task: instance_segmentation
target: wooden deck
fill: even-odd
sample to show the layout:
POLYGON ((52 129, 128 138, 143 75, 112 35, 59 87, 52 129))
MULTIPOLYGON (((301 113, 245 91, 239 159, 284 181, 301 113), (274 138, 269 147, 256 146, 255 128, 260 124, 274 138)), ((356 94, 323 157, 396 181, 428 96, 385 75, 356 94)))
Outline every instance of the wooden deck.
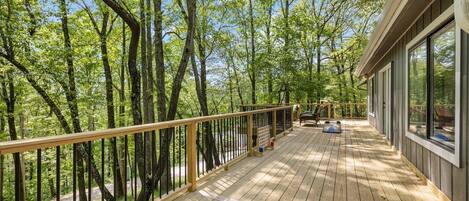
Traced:
POLYGON ((196 192, 185 194, 177 200, 290 200, 345 200, 354 201, 359 200, 372 201, 386 200, 399 201, 427 201, 438 200, 432 192, 400 159, 398 155, 388 146, 384 139, 363 121, 344 122, 344 133, 337 135, 323 134, 319 128, 307 127, 295 128, 295 130, 286 136, 279 139, 275 150, 266 152, 263 157, 249 157, 232 166, 228 171, 222 171, 199 186, 196 192))

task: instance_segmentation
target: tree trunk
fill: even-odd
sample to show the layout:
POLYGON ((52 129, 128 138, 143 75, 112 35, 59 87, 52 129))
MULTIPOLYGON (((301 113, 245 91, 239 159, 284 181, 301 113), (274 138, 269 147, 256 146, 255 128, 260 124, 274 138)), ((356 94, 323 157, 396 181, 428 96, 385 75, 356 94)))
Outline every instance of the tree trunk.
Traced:
MULTIPOLYGON (((320 83, 321 83, 321 43, 320 39, 321 35, 319 34, 318 33, 316 40, 318 45, 316 50, 317 68, 317 78, 319 82, 320 83)), ((321 99, 322 99, 322 88, 321 84, 320 84, 317 93, 317 103, 319 104, 321 99)))
MULTIPOLYGON (((201 12, 203 13, 200 18, 200 25, 194 34, 195 34, 195 42, 197 42, 197 48, 199 55, 200 69, 200 77, 196 63, 195 56, 195 49, 191 56, 192 65, 192 69, 194 74, 196 90, 199 103, 201 110, 203 116, 208 116, 209 112, 207 98, 207 83, 206 79, 207 71, 207 56, 206 51, 207 37, 206 39, 207 31, 207 16, 205 11, 206 8, 205 1, 201 1, 201 9, 205 9, 201 12)), ((206 166, 207 169, 210 170, 217 166, 221 165, 216 147, 216 143, 212 131, 210 124, 207 122, 203 124, 205 142, 205 146, 206 150, 203 150, 208 158, 205 158, 206 166)))
MULTIPOLYGON (((140 45, 140 53, 141 69, 142 91, 143 119, 143 123, 150 123, 149 119, 150 112, 149 114, 148 91, 148 77, 147 46, 147 42, 152 42, 147 40, 146 33, 146 13, 145 0, 139 0, 140 20, 140 38, 141 36, 140 45)), ((148 132, 144 132, 144 137, 140 136, 136 137, 136 145, 135 149, 138 154, 137 158, 138 164, 138 174, 142 183, 143 184, 147 184, 147 171, 150 167, 149 166, 150 162, 149 157, 151 156, 148 151, 150 150, 147 145, 149 141, 150 133, 148 132)), ((144 192, 149 191, 146 185, 142 185, 142 191, 144 192)))
POLYGON ((226 71, 227 70, 229 90, 230 102, 230 112, 232 113, 234 112, 234 108, 233 91, 233 86, 231 74, 230 64, 228 63, 227 62, 227 67, 226 71))
POLYGON ((4 132, 5 130, 6 123, 5 120, 3 111, 0 111, 0 133, 4 132))
MULTIPOLYGON (((59 0, 60 5, 61 19, 62 30, 64 38, 65 58, 67 64, 67 68, 68 82, 63 86, 65 91, 67 101, 72 118, 72 124, 74 128, 75 133, 81 133, 82 131, 80 123, 79 113, 77 99, 77 94, 75 80, 75 72, 73 58, 72 48, 68 26, 68 16, 67 6, 65 0, 59 0)), ((78 175, 77 173, 79 194, 80 200, 85 201, 86 197, 84 175, 84 165, 83 161, 85 158, 87 162, 91 164, 93 177, 98 184, 102 183, 100 174, 97 168, 92 155, 88 155, 84 157, 85 149, 82 144, 79 148, 81 154, 77 155, 77 165, 78 175)), ((105 186, 99 185, 103 197, 107 200, 114 200, 114 198, 105 186)))
MULTIPOLYGON (((271 29, 272 15, 273 7, 272 0, 269 1, 268 14, 268 20, 266 26, 267 49, 267 56, 268 58, 272 58, 272 48, 271 33, 271 29)), ((272 66, 269 66, 265 69, 267 69, 267 79, 268 103, 271 104, 273 103, 273 83, 272 66)))
POLYGON ((162 122, 166 120, 166 94, 165 79, 164 56, 163 48, 162 21, 161 0, 154 0, 154 16, 155 38, 155 63, 156 75, 157 97, 157 101, 158 121, 162 122))
MULTIPOLYGON (((138 45, 140 33, 140 25, 138 21, 123 7, 119 4, 113 0, 103 0, 106 4, 124 20, 126 24, 130 27, 131 33, 131 38, 129 46, 128 68, 130 76, 131 88, 132 111, 133 121, 133 125, 140 125, 142 122, 140 90, 141 85, 140 80, 140 75, 138 71, 136 63, 137 59, 138 45)), ((143 172, 144 167, 143 154, 142 146, 137 146, 143 144, 142 135, 139 133, 135 135, 136 153, 139 170, 139 172, 143 172)), ((141 179, 142 182, 146 181, 145 175, 140 174, 141 179)), ((141 193, 145 194, 146 187, 144 187, 141 193)), ((143 182, 143 186, 147 186, 143 182)))
MULTIPOLYGON (((123 20, 122 29, 122 55, 121 60, 120 73, 119 71, 120 76, 119 101, 119 127, 124 127, 126 124, 125 118, 126 114, 125 109, 125 71, 126 71, 125 67, 126 43, 126 26, 124 21, 123 20)), ((125 150, 124 143, 122 138, 120 138, 119 142, 119 150, 120 150, 118 158, 120 159, 119 162, 120 172, 124 189, 127 188, 127 178, 125 174, 125 150)))
MULTIPOLYGON (((2 96, 5 102, 7 114, 8 131, 9 131, 10 140, 17 140, 17 134, 15 120, 15 111, 16 97, 14 83, 10 73, 7 73, 6 77, 2 82, 2 96)), ((24 178, 24 174, 22 160, 20 153, 14 153, 13 156, 14 163, 15 189, 15 200, 22 201, 26 200, 26 194, 24 178)))
MULTIPOLYGON (((103 68, 105 77, 106 100, 107 118, 107 128, 116 128, 114 105, 113 84, 111 68, 109 61, 108 49, 107 42, 108 31, 107 26, 108 28, 109 12, 103 13, 102 27, 100 32, 97 33, 100 35, 100 46, 102 57, 103 68)), ((116 197, 120 197, 124 196, 124 181, 120 173, 122 168, 126 168, 118 162, 119 160, 118 156, 117 145, 117 139, 112 137, 111 142, 111 146, 109 149, 110 153, 112 153, 112 159, 114 168, 112 168, 112 172, 116 181, 116 188, 115 186, 116 197)))
MULTIPOLYGON (((68 85, 63 86, 65 91, 67 101, 72 119, 72 123, 75 133, 79 133, 82 132, 81 128, 77 102, 76 97, 76 93, 74 71, 72 49, 69 33, 68 26, 68 16, 67 6, 65 0, 60 0, 59 3, 60 3, 61 21, 63 34, 64 38, 65 58, 67 65, 68 73, 67 71, 68 79, 68 85)), ((84 174, 84 167, 83 158, 78 154, 77 161, 77 168, 78 172, 77 174, 78 184, 78 188, 80 201, 86 201, 86 196, 84 174)))
MULTIPOLYGON (((147 78, 148 76, 147 91, 145 92, 147 95, 146 103, 147 101, 147 118, 148 116, 147 123, 155 123, 155 117, 154 94, 154 81, 153 70, 152 35, 152 28, 151 23, 152 25, 151 18, 152 20, 151 12, 152 8, 151 7, 151 0, 146 0, 146 35, 147 39, 146 40, 147 44, 146 50, 147 48, 147 78)), ((152 169, 157 166, 156 149, 156 136, 155 131, 148 133, 152 136, 146 138, 147 154, 148 159, 146 160, 151 160, 151 163, 148 163, 148 171, 147 175, 154 175, 152 169)))
POLYGON ((253 4, 252 0, 249 0, 249 6, 250 24, 251 44, 251 59, 250 63, 251 73, 250 79, 251 77, 251 83, 252 95, 251 93, 252 104, 256 104, 256 79, 257 73, 255 61, 256 52, 255 51, 255 36, 254 17, 253 4))

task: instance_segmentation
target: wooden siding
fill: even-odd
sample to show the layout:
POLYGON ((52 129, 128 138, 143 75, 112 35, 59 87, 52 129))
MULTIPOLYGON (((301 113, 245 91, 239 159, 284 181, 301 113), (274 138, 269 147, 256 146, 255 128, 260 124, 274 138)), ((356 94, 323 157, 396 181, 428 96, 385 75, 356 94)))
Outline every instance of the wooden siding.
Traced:
MULTIPOLYGON (((424 147, 405 137, 405 117, 404 99, 406 94, 404 86, 405 82, 404 78, 405 72, 406 44, 409 42, 443 12, 453 4, 453 0, 434 0, 432 4, 415 22, 410 28, 382 60, 378 65, 381 68, 392 62, 392 86, 393 90, 392 95, 392 131, 394 135, 394 147, 398 150, 417 168, 449 198, 456 201, 469 201, 468 193, 469 189, 469 168, 467 168, 468 162, 468 150, 469 140, 468 136, 469 114, 468 100, 469 86, 468 80, 469 68, 469 34, 463 32, 461 39, 461 71, 461 134, 461 168, 456 167, 449 162, 428 150, 424 147)), ((380 69, 375 69, 375 77, 378 78, 377 73, 380 69)), ((375 126, 380 129, 380 124, 375 126)), ((374 106, 379 107, 379 105, 374 106)))

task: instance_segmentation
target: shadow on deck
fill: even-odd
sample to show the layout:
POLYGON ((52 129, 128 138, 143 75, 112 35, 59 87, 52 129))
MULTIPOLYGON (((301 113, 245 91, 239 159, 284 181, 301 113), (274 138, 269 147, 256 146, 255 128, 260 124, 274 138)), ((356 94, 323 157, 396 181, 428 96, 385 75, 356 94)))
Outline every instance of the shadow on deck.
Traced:
POLYGON ((198 186, 197 191, 183 195, 177 200, 297 200, 376 200, 394 200, 411 201, 422 200, 429 201, 437 199, 430 189, 411 170, 387 144, 382 135, 378 134, 364 121, 345 121, 343 134, 323 134, 320 128, 308 127, 296 127, 294 131, 279 139, 274 151, 266 151, 263 157, 249 157, 230 167, 228 171, 222 171, 198 186))

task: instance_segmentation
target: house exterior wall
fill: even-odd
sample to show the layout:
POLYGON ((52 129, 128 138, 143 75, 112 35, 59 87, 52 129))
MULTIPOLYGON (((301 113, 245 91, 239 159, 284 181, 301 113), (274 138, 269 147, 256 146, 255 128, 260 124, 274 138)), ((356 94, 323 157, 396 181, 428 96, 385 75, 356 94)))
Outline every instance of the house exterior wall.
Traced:
MULTIPOLYGON (((392 96, 392 118, 391 129, 393 134, 392 141, 393 146, 399 151, 436 186, 449 198, 456 201, 468 201, 469 183, 468 155, 469 133, 469 102, 468 98, 469 90, 468 80, 469 72, 469 34, 462 32, 461 39, 461 50, 461 70, 461 131, 461 166, 457 167, 448 161, 410 139, 406 137, 405 117, 405 99, 406 95, 405 86, 406 45, 419 33, 448 8, 453 4, 453 0, 434 0, 431 4, 396 44, 389 51, 378 64, 379 68, 375 70, 374 75, 375 79, 380 79, 377 72, 391 62, 392 96)), ((381 114, 375 112, 375 117, 369 115, 370 124, 379 130, 382 128, 382 123, 378 120, 381 114)), ((374 111, 379 111, 380 104, 374 103, 374 111)), ((375 95, 380 96, 382 92, 378 90, 375 95)), ((378 101, 378 96, 374 98, 378 101)))

